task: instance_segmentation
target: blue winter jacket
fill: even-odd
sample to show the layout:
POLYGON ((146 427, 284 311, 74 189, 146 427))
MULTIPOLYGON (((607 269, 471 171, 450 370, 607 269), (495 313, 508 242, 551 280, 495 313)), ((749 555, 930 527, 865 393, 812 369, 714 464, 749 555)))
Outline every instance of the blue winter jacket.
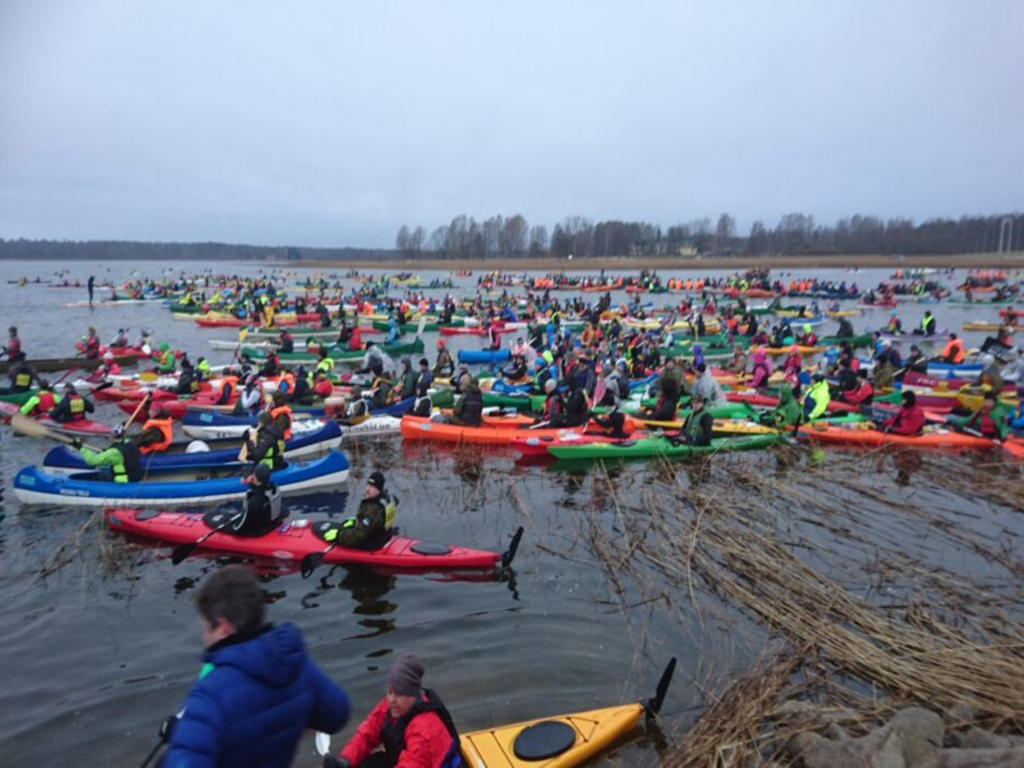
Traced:
POLYGON ((286 768, 292 764, 298 743, 306 728, 333 733, 345 726, 350 714, 348 698, 342 689, 327 678, 307 656, 302 636, 293 624, 270 627, 242 642, 215 645, 204 654, 204 661, 213 668, 193 686, 185 702, 184 711, 172 735, 170 747, 162 762, 163 768, 286 768))

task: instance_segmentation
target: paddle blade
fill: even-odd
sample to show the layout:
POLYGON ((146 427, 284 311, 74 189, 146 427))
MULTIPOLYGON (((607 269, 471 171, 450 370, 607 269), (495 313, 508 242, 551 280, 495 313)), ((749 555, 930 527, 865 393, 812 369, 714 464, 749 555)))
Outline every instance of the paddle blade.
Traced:
POLYGON ((427 317, 424 313, 420 318, 418 323, 416 336, 418 337, 422 335, 424 331, 427 319, 427 317))
POLYGON ((503 553, 501 561, 503 569, 509 567, 514 559, 516 554, 522 537, 524 533, 524 529, 521 525, 514 535, 511 543, 507 551, 503 553))
POLYGON ((675 657, 672 657, 662 675, 657 687, 654 699, 646 703, 645 708, 649 717, 656 716, 659 712, 662 706, 676 668, 677 661, 675 657))
POLYGON ((324 554, 322 551, 304 556, 300 564, 301 577, 305 579, 309 577, 323 561, 324 554))
POLYGON ((16 434, 32 437, 50 438, 70 445, 75 442, 75 438, 51 430, 44 425, 39 423, 33 419, 25 416, 18 412, 14 412, 10 418, 10 423, 13 430, 16 434))
POLYGON ((315 745, 317 753, 322 757, 326 757, 330 751, 331 738, 330 735, 324 732, 318 731, 315 737, 315 745))
POLYGON ((150 383, 157 381, 159 375, 154 371, 142 371, 138 377, 140 381, 150 383))
POLYGON ((172 564, 176 566, 189 557, 194 552, 198 545, 194 543, 189 543, 185 544, 181 544, 174 549, 171 556, 172 564))

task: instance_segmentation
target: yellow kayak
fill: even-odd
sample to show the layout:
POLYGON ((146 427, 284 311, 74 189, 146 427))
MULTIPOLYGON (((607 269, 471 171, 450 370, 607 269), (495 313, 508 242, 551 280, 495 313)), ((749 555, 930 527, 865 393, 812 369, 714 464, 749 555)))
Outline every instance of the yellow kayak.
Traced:
MULTIPOLYGON (((973 321, 969 322, 965 322, 962 327, 964 331, 997 331, 1003 327, 1001 323, 981 321, 973 321)), ((1013 326, 1009 326, 1008 329, 1010 333, 1015 333, 1017 329, 1013 326)))
POLYGON ((460 735, 462 754, 469 768, 566 768, 581 764, 602 751, 636 727, 644 714, 654 716, 659 711, 677 662, 673 657, 663 674, 654 699, 649 702, 645 701, 522 722, 460 735))
MULTIPOLYGON (((980 388, 973 388, 976 392, 960 392, 955 394, 955 398, 962 407, 974 411, 980 409, 984 402, 984 395, 980 393, 980 388)), ((1011 408, 1016 408, 1019 402, 1017 396, 1012 393, 1005 393, 998 396, 998 401, 1002 404, 1011 408)))
MULTIPOLYGON (((714 436, 733 435, 750 435, 771 434, 779 431, 774 428, 765 426, 746 419, 736 419, 720 418, 713 420, 712 432, 714 436)), ((632 416, 633 420, 647 429, 677 430, 682 428, 683 420, 665 421, 646 420, 632 416)))

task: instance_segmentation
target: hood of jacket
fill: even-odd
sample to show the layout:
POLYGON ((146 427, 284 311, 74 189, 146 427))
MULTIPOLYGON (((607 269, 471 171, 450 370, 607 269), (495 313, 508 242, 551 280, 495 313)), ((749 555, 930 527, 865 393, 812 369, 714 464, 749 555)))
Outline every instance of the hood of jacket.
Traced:
POLYGON ((306 660, 306 649, 300 632, 293 624, 287 623, 277 626, 272 626, 248 640, 233 643, 207 651, 204 660, 216 667, 234 667, 250 677, 274 687, 283 687, 292 683, 300 673, 306 660))

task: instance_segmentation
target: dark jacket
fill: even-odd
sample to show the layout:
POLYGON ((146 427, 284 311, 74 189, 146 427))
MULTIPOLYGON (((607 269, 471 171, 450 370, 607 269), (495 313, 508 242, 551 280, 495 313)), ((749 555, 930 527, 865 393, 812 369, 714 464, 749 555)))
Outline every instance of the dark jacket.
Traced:
POLYGON ((387 514, 385 505, 391 500, 384 494, 374 499, 362 498, 355 517, 347 519, 343 522, 338 530, 336 541, 339 546, 351 548, 362 548, 379 541, 383 544, 386 540, 388 531, 386 524, 387 514))
POLYGON ((248 637, 237 634, 211 647, 204 655, 204 662, 214 667, 196 682, 185 701, 184 712, 172 735, 170 748, 162 762, 163 768, 285 768, 293 762, 297 746, 306 727, 332 733, 344 728, 350 713, 348 698, 342 689, 328 679, 309 659, 299 630, 291 623, 275 627, 268 626, 248 637))
POLYGON ((466 390, 455 407, 453 413, 454 417, 453 422, 464 426, 482 426, 483 394, 474 381, 466 390))

